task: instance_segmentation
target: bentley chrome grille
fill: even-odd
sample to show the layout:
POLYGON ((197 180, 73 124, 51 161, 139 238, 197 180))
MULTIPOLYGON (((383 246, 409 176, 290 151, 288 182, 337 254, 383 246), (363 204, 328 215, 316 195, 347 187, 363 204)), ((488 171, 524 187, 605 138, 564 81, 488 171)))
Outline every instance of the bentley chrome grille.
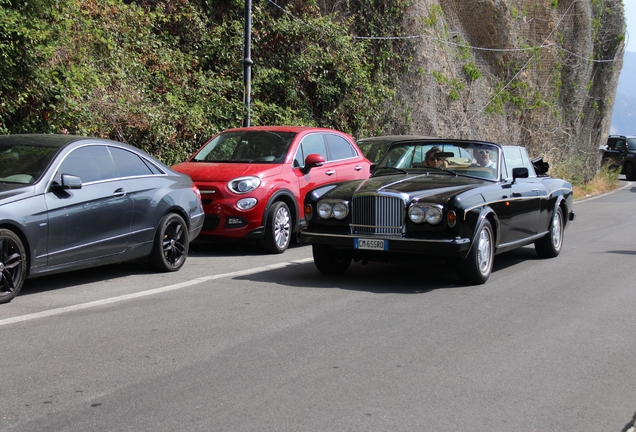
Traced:
POLYGON ((351 232, 354 234, 367 234, 385 236, 402 236, 404 227, 404 204, 402 199, 396 197, 380 196, 360 196, 353 198, 352 205, 352 215, 351 232))

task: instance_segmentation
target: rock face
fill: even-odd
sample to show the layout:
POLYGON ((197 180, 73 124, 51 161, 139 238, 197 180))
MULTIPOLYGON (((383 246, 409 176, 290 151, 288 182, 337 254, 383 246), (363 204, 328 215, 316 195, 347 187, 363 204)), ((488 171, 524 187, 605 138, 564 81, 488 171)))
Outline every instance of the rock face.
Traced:
POLYGON ((479 139, 526 146, 531 156, 543 155, 550 162, 561 162, 576 159, 583 176, 589 177, 598 167, 598 146, 607 139, 624 47, 625 21, 621 0, 412 0, 404 19, 403 30, 405 35, 419 36, 408 40, 410 58, 407 69, 399 75, 398 105, 400 114, 386 132, 439 136, 443 137, 479 139))

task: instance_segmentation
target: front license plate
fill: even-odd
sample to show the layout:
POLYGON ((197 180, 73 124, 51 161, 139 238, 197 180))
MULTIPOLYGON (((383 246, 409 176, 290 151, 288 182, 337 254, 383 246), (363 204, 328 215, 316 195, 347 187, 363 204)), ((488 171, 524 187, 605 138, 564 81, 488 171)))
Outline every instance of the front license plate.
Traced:
POLYGON ((374 250, 388 250, 388 241, 384 240, 368 239, 362 239, 354 238, 354 249, 374 250))

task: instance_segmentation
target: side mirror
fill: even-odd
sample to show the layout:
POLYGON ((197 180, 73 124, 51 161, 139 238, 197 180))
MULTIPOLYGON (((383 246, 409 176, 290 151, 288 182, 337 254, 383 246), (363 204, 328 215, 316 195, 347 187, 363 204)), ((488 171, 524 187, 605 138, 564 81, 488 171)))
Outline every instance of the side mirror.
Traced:
POLYGON ((518 168, 513 168, 512 172, 513 178, 513 182, 518 178, 528 178, 529 176, 528 168, 524 167, 516 167, 518 168))
POLYGON ((325 160, 323 156, 318 154, 310 154, 306 157, 305 162, 305 164, 301 171, 304 173, 302 174, 306 174, 312 169, 310 168, 322 166, 325 162, 325 160))
POLYGON ((81 189, 82 185, 82 183, 80 177, 68 174, 62 174, 61 177, 61 188, 64 189, 81 189))

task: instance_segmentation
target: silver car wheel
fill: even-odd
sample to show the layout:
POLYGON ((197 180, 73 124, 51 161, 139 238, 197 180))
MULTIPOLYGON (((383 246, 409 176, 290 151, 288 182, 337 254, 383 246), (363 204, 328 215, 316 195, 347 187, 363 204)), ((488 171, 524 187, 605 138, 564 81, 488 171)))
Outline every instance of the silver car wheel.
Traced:
POLYGON ((277 246, 282 249, 285 249, 288 245, 290 241, 291 230, 290 227, 290 215, 287 207, 282 206, 278 208, 278 209, 275 215, 274 228, 274 235, 277 246))
POLYGON ((479 271, 483 274, 489 274, 492 261, 492 250, 491 237, 488 230, 484 227, 480 232, 477 247, 478 257, 477 255, 479 271))
POLYGON ((562 238, 562 224, 561 213, 555 210, 552 222, 552 242, 555 249, 560 249, 562 238))

